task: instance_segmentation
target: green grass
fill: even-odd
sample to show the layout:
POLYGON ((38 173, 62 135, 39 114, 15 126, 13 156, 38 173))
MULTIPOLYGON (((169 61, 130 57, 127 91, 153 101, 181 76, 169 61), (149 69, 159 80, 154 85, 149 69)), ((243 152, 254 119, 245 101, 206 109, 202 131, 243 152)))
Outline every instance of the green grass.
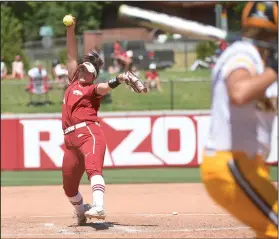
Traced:
MULTIPOLYGON (((108 169, 104 170, 104 177, 106 181, 106 184, 121 184, 144 183, 189 183, 200 182, 200 168, 161 168, 159 169, 108 169)), ((61 171, 5 171, 1 173, 1 186, 17 186, 52 185, 62 185, 62 176, 61 171)), ((271 167, 271 175, 273 180, 277 182, 277 167, 271 167)), ((83 184, 89 184, 85 173, 81 182, 83 184)))
MULTIPOLYGON (((209 78, 209 70, 201 70, 194 72, 185 71, 184 69, 169 69, 160 72, 161 79, 168 82, 162 83, 163 93, 154 92, 150 92, 147 94, 141 94, 139 95, 129 90, 123 85, 120 86, 112 91, 113 104, 102 104, 100 110, 101 111, 128 111, 147 110, 190 109, 208 109, 210 106, 210 81, 202 82, 185 82, 177 81, 178 79, 189 78, 195 79, 198 78, 209 78), (171 92, 171 79, 173 82, 173 92, 171 92), (173 101, 170 99, 173 94, 173 101)), ((63 97, 63 92, 60 90, 55 88, 49 93, 49 97, 54 103, 53 105, 37 107, 28 107, 26 105, 29 101, 29 94, 24 91, 24 89, 27 83, 27 80, 20 81, 21 84, 14 85, 8 83, 13 82, 20 82, 15 80, 7 80, 1 82, 1 113, 38 113, 42 112, 46 113, 57 112, 61 112, 61 104, 63 97)))

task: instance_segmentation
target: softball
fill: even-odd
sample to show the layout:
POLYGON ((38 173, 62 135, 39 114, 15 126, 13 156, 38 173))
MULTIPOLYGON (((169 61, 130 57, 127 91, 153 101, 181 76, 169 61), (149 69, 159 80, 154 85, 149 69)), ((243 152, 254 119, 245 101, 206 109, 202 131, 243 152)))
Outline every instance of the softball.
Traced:
POLYGON ((63 19, 63 23, 67 26, 71 26, 73 23, 73 19, 72 15, 66 15, 63 19))

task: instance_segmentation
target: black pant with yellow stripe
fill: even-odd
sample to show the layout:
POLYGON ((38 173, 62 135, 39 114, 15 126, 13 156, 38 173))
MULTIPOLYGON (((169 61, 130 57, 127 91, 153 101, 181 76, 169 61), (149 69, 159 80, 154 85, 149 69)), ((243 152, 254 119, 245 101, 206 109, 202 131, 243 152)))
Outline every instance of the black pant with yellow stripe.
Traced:
POLYGON ((212 199, 225 209, 232 215, 243 223, 251 227, 256 233, 256 238, 278 238, 278 198, 277 190, 270 180, 268 167, 266 166, 262 157, 258 156, 252 159, 247 157, 245 153, 237 152, 224 152, 216 152, 212 157, 204 153, 203 162, 201 166, 201 173, 202 179, 208 193, 212 199))

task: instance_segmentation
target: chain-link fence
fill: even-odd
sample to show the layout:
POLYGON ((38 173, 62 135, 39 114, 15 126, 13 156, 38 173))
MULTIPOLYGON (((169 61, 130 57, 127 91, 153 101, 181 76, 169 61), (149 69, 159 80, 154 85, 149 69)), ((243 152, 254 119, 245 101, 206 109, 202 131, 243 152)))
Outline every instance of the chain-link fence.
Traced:
MULTIPOLYGON (((163 91, 159 92, 155 90, 143 95, 136 94, 123 86, 119 87, 108 96, 104 97, 100 110, 107 111, 151 110, 171 109, 204 109, 209 107, 210 97, 210 88, 207 75, 203 75, 205 79, 198 80, 195 74, 191 75, 186 72, 196 59, 195 49, 198 42, 183 38, 177 40, 173 39, 162 43, 155 41, 151 42, 145 41, 123 41, 123 47, 127 50, 134 49, 134 56, 136 56, 135 63, 148 68, 146 61, 150 62, 155 61, 160 72, 161 83, 163 91), (187 80, 181 79, 189 76, 192 78, 187 80)), ((1 82, 1 112, 13 112, 17 113, 24 112, 60 112, 63 99, 64 89, 59 87, 54 81, 50 81, 52 88, 46 95, 39 96, 35 95, 31 96, 25 89, 27 83, 26 79, 22 81, 12 80, 6 80, 1 82), (50 101, 50 104, 44 106, 30 107, 27 106, 30 101, 46 101, 50 101)), ((45 63, 44 66, 47 70, 50 76, 52 72, 52 61, 59 58, 62 52, 66 53, 66 38, 54 38, 52 41, 52 47, 49 49, 44 48, 41 41, 28 42, 24 44, 25 51, 29 56, 31 61, 40 60, 45 63)), ((78 54, 81 57, 84 53, 83 36, 77 36, 78 54)), ((105 43, 103 43, 102 54, 105 54, 105 43)), ((143 67, 140 71, 144 74, 147 69, 143 67)), ((29 68, 24 71, 28 72, 29 68)), ((31 62, 30 67, 33 67, 31 62)))
MULTIPOLYGON (((188 69, 193 64, 196 59, 196 46, 198 41, 191 40, 185 38, 177 40, 172 39, 162 43, 155 41, 152 42, 148 41, 122 41, 121 44, 123 50, 133 50, 134 53, 133 60, 135 64, 142 68, 146 68, 148 66, 148 62, 155 61, 159 67, 172 67, 188 69)), ((66 38, 52 38, 52 48, 44 48, 42 42, 43 41, 38 41, 26 42, 24 45, 24 49, 29 57, 31 63, 36 60, 40 60, 44 62, 48 71, 51 71, 51 67, 53 59, 59 59, 66 51, 66 38)), ((105 60, 105 67, 112 65, 111 55, 113 51, 113 42, 104 42, 100 47, 102 56, 105 60)), ((77 46, 79 58, 84 55, 84 41, 83 36, 77 36, 77 46)))
MULTIPOLYGON (((210 81, 204 77, 200 79, 161 80, 162 91, 160 93, 157 89, 152 90, 146 94, 137 94, 130 89, 125 85, 120 86, 114 90, 102 100, 101 111, 126 111, 149 110, 163 110, 186 109, 205 109, 209 108, 211 94, 210 89, 210 81)), ((32 112, 60 112, 62 103, 63 101, 64 89, 55 83, 51 82, 52 89, 45 95, 33 95, 31 100, 31 96, 25 89, 27 82, 10 82, 6 81, 1 83, 1 106, 2 112, 13 112, 17 113, 32 112), (28 104, 32 100, 41 102, 46 101, 50 101, 50 104, 30 107, 28 104)))

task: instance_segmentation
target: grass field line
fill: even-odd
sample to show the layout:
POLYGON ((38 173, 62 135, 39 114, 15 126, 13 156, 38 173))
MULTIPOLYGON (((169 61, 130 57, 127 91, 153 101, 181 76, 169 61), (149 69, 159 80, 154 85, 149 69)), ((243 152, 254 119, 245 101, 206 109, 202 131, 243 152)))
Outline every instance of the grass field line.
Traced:
MULTIPOLYGON (((224 213, 179 213, 179 211, 177 215, 173 215, 172 213, 109 213, 108 215, 109 217, 120 216, 133 216, 146 217, 169 216, 212 216, 230 216, 230 214, 224 213)), ((61 215, 43 215, 25 216, 15 217, 11 216, 7 217, 3 216, 0 217, 3 219, 7 219, 24 218, 28 217, 29 218, 59 218, 72 217, 72 214, 65 214, 61 215)))
MULTIPOLYGON (((183 229, 155 230, 131 230, 132 227, 128 227, 122 226, 117 228, 124 232, 129 233, 144 234, 148 233, 152 234, 157 233, 155 234, 159 234, 162 232, 166 233, 169 232, 175 233, 176 232, 190 232, 209 231, 220 231, 241 230, 246 230, 250 228, 248 227, 243 226, 231 227, 223 227, 207 228, 209 227, 191 229, 187 228, 183 229)), ((12 233, 8 234, 4 233, 0 235, 2 236, 0 237, 16 237, 37 236, 46 236, 44 237, 51 236, 56 236, 61 234, 63 233, 30 233, 20 234, 12 233)), ((94 231, 96 232, 81 232, 77 233, 81 236, 84 235, 90 235, 95 236, 98 234, 104 235, 109 234, 117 234, 117 232, 116 231, 110 232, 105 231, 99 232, 94 231)), ((68 234, 66 235, 70 235, 72 234, 68 234)))

